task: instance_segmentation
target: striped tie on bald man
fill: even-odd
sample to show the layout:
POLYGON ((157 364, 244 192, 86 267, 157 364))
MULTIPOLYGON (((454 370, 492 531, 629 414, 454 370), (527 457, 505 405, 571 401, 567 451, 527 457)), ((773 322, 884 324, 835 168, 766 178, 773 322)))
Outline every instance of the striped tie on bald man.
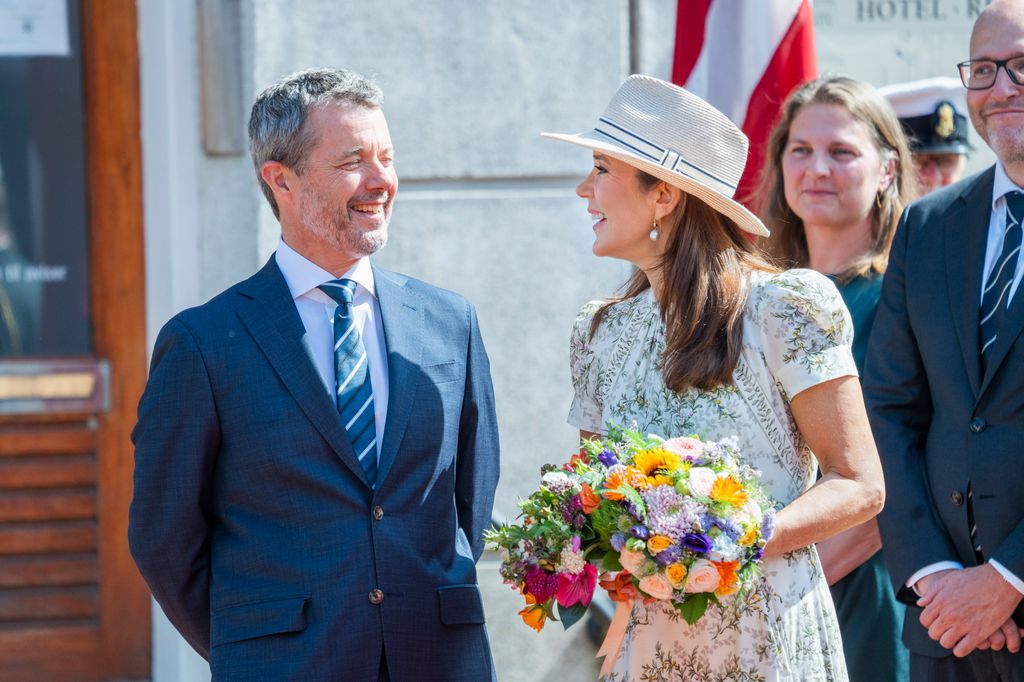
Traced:
POLYGON ((371 485, 376 486, 377 468, 376 438, 372 390, 368 372, 366 352, 352 313, 352 306, 356 282, 349 279, 339 279, 323 284, 318 287, 338 303, 333 320, 337 408, 351 443, 371 485))
POLYGON ((1011 288, 1015 275, 1024 232, 1021 221, 1024 216, 1024 193, 1017 191, 1005 194, 1006 217, 1002 251, 985 284, 980 313, 980 346, 982 371, 984 371, 989 354, 1005 317, 1011 288))

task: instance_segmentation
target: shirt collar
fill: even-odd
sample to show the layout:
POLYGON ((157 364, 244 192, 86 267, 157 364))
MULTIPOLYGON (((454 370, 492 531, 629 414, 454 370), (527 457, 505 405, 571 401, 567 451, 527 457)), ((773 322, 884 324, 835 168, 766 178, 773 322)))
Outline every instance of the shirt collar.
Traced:
MULTIPOLYGON (((337 279, 332 274, 306 258, 290 247, 281 237, 276 253, 276 261, 294 300, 310 293, 326 302, 332 300, 316 288, 322 284, 337 279)), ((372 268, 368 257, 361 258, 346 272, 340 277, 354 280, 358 286, 356 292, 357 296, 360 288, 375 297, 375 289, 372 268)))
POLYGON ((1024 191, 1024 188, 1019 187, 1009 178, 1001 161, 996 162, 993 188, 992 205, 994 211, 998 210, 997 202, 1010 192, 1019 191, 1024 191))

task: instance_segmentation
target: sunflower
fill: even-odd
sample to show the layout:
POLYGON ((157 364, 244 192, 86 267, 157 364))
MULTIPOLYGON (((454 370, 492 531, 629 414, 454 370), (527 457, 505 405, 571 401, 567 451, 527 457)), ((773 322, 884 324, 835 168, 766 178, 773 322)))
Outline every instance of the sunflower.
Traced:
POLYGON ((653 448, 649 450, 644 450, 636 454, 633 465, 647 477, 652 486, 666 483, 671 484, 670 480, 663 476, 656 476, 655 472, 660 471, 665 474, 674 472, 681 466, 682 460, 677 454, 662 448, 653 448))

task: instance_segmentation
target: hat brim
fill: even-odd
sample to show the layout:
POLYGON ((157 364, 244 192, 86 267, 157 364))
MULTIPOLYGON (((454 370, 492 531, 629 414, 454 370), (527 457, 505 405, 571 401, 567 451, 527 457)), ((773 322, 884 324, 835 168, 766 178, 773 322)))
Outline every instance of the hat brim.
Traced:
POLYGON ((911 149, 912 153, 933 154, 949 154, 966 155, 974 151, 973 147, 966 143, 962 142, 955 142, 957 143, 928 145, 914 145, 912 142, 911 149))
POLYGON ((664 167, 618 146, 592 137, 585 133, 574 135, 551 133, 541 133, 541 137, 566 142, 599 151, 629 164, 666 182, 699 199, 732 220, 743 230, 754 235, 766 237, 770 236, 770 232, 758 218, 744 206, 705 184, 664 167))

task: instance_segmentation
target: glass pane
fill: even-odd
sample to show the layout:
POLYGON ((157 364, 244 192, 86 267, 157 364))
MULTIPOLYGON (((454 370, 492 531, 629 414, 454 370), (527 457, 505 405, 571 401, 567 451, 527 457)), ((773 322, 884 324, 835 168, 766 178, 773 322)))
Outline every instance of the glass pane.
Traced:
POLYGON ((68 3, 69 56, 34 56, 0 55, 0 357, 84 355, 92 351, 89 303, 82 75, 77 1, 68 3))

